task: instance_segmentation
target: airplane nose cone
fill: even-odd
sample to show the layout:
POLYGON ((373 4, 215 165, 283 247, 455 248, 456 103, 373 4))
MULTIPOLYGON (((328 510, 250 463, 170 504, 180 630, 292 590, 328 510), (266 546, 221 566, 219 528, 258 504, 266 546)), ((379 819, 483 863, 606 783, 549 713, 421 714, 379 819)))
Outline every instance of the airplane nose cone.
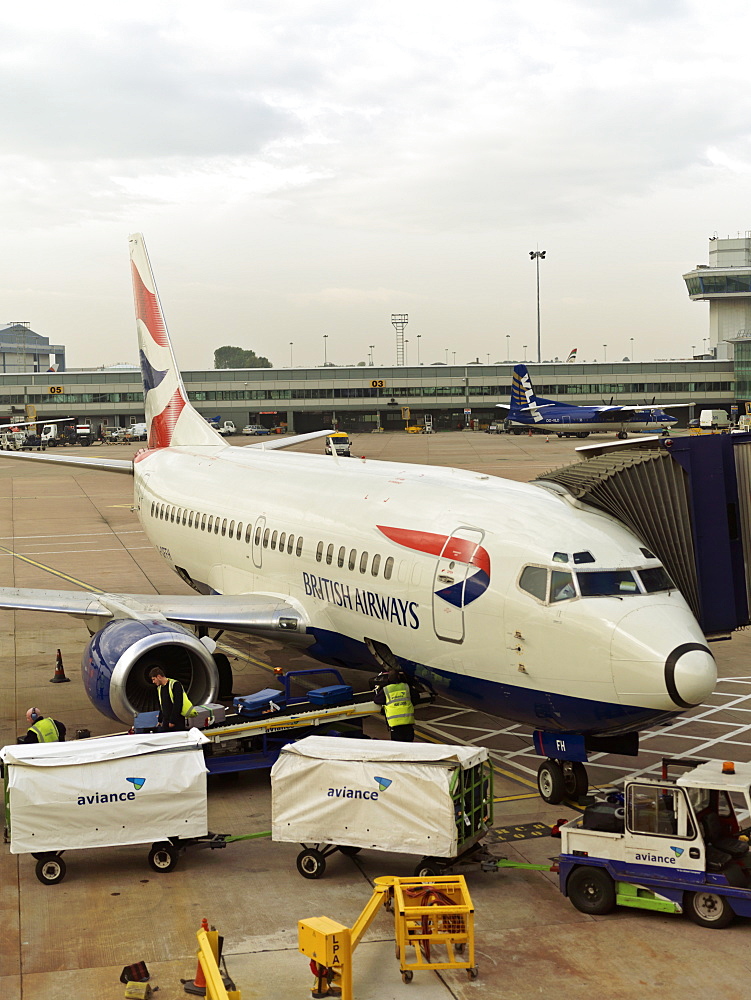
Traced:
POLYGON ((667 690, 673 701, 682 707, 693 707, 702 703, 714 688, 717 677, 716 665, 713 657, 707 646, 700 643, 684 643, 673 650, 666 659, 664 671, 667 690))
POLYGON ((626 703, 672 712, 701 704, 713 690, 717 677, 716 664, 698 624, 687 606, 681 602, 653 598, 630 611, 616 624, 611 641, 611 663, 616 690, 626 703))

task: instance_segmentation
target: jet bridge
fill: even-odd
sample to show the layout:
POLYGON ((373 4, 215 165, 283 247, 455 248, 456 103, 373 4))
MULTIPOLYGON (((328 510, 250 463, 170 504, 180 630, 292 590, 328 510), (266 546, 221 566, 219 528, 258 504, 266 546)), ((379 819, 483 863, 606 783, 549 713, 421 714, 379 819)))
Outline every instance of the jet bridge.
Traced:
POLYGON ((633 531, 664 564, 708 637, 720 638, 749 623, 751 613, 751 433, 671 438, 649 438, 604 445, 585 446, 577 449, 584 461, 549 472, 535 480, 539 485, 568 495, 574 501, 610 514, 633 531))

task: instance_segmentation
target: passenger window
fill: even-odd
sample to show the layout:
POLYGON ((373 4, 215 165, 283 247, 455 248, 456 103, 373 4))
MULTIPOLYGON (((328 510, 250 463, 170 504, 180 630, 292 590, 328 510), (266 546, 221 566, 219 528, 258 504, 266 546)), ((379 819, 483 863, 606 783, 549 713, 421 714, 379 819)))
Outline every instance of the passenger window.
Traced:
POLYGON ((279 551, 284 553, 286 537, 286 532, 281 532, 279 539, 279 551))
POLYGON ((394 561, 393 557, 388 557, 385 562, 384 567, 384 578, 387 580, 391 579, 392 574, 393 570, 394 561))
POLYGON ((357 558, 357 554, 355 549, 351 549, 349 556, 348 565, 349 570, 354 570, 356 565, 357 558))
POLYGON ((229 526, 228 531, 228 535, 230 539, 234 538, 234 528, 235 524, 234 520, 231 520, 229 526))
POLYGON ((300 557, 302 555, 303 547, 303 540, 302 536, 298 536, 296 548, 296 556, 300 557))
POLYGON ((221 532, 222 536, 226 536, 227 524, 227 520, 225 517, 222 521, 221 528, 221 532))
POLYGON ((292 555, 294 546, 294 535, 290 534, 288 538, 287 547, 287 553, 292 555))
POLYGON ((155 503, 153 500, 151 503, 151 507, 150 509, 152 518, 154 516, 155 508, 155 503))
POLYGON ((331 565, 333 561, 333 554, 334 548, 333 544, 329 544, 327 548, 326 555, 326 564, 331 565))
POLYGON ((381 557, 378 553, 373 558, 371 569, 371 573, 374 577, 378 575, 380 565, 381 557))
POLYGON ((188 513, 187 509, 183 509, 182 514, 182 524, 185 526, 187 523, 187 519, 188 513))
POLYGON ((210 534, 212 532, 214 519, 213 515, 208 518, 207 530, 210 534))
POLYGON ((218 516, 215 518, 214 527, 214 533, 217 534, 219 533, 220 525, 220 519, 218 516))
POLYGON ((361 574, 365 573, 367 569, 368 559, 368 554, 365 550, 361 555, 360 559, 359 570, 361 574))
POLYGON ((201 517, 201 529, 203 532, 206 528, 206 522, 207 516, 204 512, 201 517))
POLYGON ((258 546, 260 545, 261 537, 261 532, 262 530, 260 524, 256 529, 255 533, 254 542, 255 545, 258 546))
POLYGON ((321 563, 323 552, 323 543, 324 542, 320 541, 317 546, 316 553, 316 561, 321 563))
POLYGON ((272 550, 276 549, 277 538, 278 536, 278 531, 274 530, 272 534, 271 539, 270 546, 272 550))
POLYGON ((250 543, 252 532, 252 526, 249 522, 246 527, 245 536, 245 542, 250 543))
POLYGON ((175 518, 175 508, 171 505, 169 509, 170 511, 170 522, 174 522, 175 518))
POLYGON ((551 574, 551 602, 558 602, 568 600, 577 596, 572 574, 568 572, 553 570, 551 574))
POLYGON ((243 522, 238 522, 236 528, 236 538, 239 542, 242 538, 243 526, 243 522))
POLYGON ((194 512, 192 510, 189 512, 188 521, 188 527, 193 527, 194 512))
POLYGON ((263 547, 267 549, 270 535, 270 529, 266 528, 264 532, 263 539, 263 547))
POLYGON ((532 566, 526 566, 522 573, 519 582, 519 587, 523 590, 540 601, 545 602, 547 595, 547 584, 548 570, 542 567, 532 566))
POLYGON ((341 546, 338 551, 337 558, 337 564, 340 568, 344 566, 346 551, 344 546, 341 546))

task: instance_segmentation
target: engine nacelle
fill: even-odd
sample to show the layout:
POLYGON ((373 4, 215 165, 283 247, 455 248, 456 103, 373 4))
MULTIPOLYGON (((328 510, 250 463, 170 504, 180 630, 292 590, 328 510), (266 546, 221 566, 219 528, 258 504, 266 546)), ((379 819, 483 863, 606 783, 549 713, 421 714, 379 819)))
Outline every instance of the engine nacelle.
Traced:
POLYGON ((188 629, 176 624, 154 620, 116 619, 108 623, 93 636, 84 651, 82 659, 82 676, 87 695, 92 703, 101 713, 130 726, 136 713, 159 709, 157 688, 148 677, 150 669, 159 665, 167 676, 180 681, 192 704, 205 704, 215 701, 219 686, 219 678, 216 664, 210 652, 188 629))

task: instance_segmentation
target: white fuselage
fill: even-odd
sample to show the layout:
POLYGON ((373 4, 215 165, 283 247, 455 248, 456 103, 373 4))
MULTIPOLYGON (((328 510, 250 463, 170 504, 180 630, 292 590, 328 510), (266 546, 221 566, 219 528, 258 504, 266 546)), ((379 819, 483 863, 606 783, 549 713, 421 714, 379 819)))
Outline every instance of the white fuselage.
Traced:
POLYGON ((372 665, 366 640, 385 643, 406 669, 494 713, 547 729, 596 732, 627 731, 701 701, 714 685, 714 665, 697 622, 677 589, 648 594, 634 585, 633 592, 552 602, 519 588, 524 567, 540 567, 542 571, 574 571, 573 553, 590 552, 588 569, 627 570, 660 566, 635 536, 609 516, 574 506, 546 488, 459 470, 229 447, 223 448, 171 448, 142 452, 135 464, 136 509, 147 534, 166 560, 200 590, 229 595, 260 592, 281 595, 300 606, 316 639, 313 655, 353 665, 372 665), (666 686, 666 662, 683 645, 693 648, 671 672, 666 686))

